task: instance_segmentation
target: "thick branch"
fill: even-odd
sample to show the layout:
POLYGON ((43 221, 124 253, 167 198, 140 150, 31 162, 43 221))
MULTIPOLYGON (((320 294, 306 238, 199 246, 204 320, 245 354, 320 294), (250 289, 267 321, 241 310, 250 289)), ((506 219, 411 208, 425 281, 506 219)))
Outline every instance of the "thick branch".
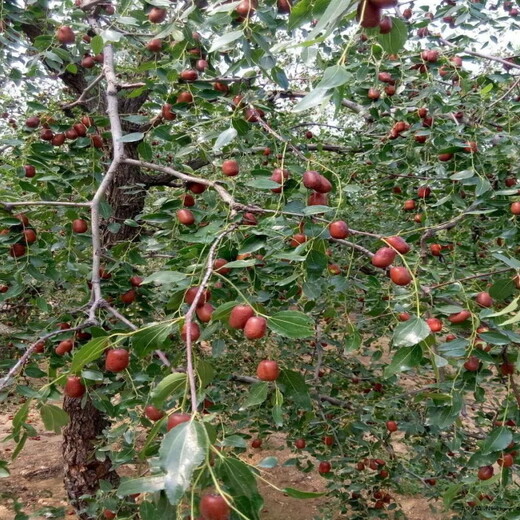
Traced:
MULTIPOLYGON (((101 221, 100 206, 102 199, 124 156, 124 144, 120 142, 122 135, 121 122, 119 116, 117 93, 117 80, 114 68, 114 55, 112 45, 107 45, 104 49, 104 58, 103 73, 107 82, 107 112, 110 122, 113 150, 113 155, 111 164, 97 190, 92 200, 91 207, 92 239, 92 281, 93 301, 102 300, 100 281, 101 249, 101 236, 100 225, 101 221)), ((91 318, 95 312, 95 306, 93 306, 90 312, 91 318)))

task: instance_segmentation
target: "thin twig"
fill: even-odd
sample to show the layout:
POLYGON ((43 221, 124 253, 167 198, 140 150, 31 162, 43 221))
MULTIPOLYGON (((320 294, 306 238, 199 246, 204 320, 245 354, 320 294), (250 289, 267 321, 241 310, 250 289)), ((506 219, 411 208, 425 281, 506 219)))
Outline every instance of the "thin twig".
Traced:
POLYGON ((426 229, 421 237, 420 241, 421 257, 425 257, 427 254, 427 250, 426 241, 430 238, 436 235, 439 231, 452 229, 461 220, 467 216, 469 212, 473 211, 480 203, 480 201, 474 201, 468 208, 458 215, 446 222, 426 229))
MULTIPOLYGON (((510 62, 505 59, 496 56, 485 54, 480 52, 470 51, 466 49, 459 49, 459 52, 482 58, 488 60, 497 62, 507 66, 511 68, 520 69, 520 65, 510 62)), ((444 44, 453 48, 459 48, 458 45, 452 43, 445 39, 441 37, 439 39, 440 43, 444 44)))
POLYGON ((74 202, 52 201, 30 201, 8 202, 0 202, 0 206, 3 206, 8 212, 11 208, 19 206, 54 206, 77 207, 90 207, 92 202, 74 202))
POLYGON ((218 247, 222 239, 237 228, 239 224, 233 224, 217 236, 210 247, 206 261, 205 272, 197 292, 185 316, 186 344, 186 359, 187 363, 186 368, 189 382, 192 407, 192 413, 195 414, 198 406, 193 359, 191 329, 192 319, 201 298, 206 288, 213 271, 213 265, 218 247))
POLYGON ((87 94, 103 79, 104 75, 103 73, 98 76, 84 89, 79 98, 75 101, 61 106, 62 109, 69 109, 73 107, 81 104, 85 104, 88 102, 87 98, 87 94))
POLYGON ((9 381, 13 378, 33 354, 39 343, 44 342, 49 339, 60 334, 64 334, 74 332, 88 327, 97 324, 97 321, 89 319, 88 320, 73 328, 56 330, 42 336, 36 341, 31 344, 24 353, 3 378, 0 379, 0 391, 4 389, 8 385, 9 381))
POLYGON ((510 271, 515 269, 511 267, 505 268, 486 273, 480 274, 464 277, 459 279, 441 283, 427 287, 428 292, 431 290, 439 288, 444 286, 453 284, 473 279, 483 278, 505 272, 510 271))
POLYGON ((183 173, 169 167, 163 166, 157 164, 128 158, 124 158, 122 162, 143 168, 155 170, 164 173, 172 178, 182 179, 185 182, 192 182, 204 185, 210 187, 215 190, 222 200, 234 210, 237 209, 243 209, 243 205, 237 203, 227 190, 217 182, 183 173))

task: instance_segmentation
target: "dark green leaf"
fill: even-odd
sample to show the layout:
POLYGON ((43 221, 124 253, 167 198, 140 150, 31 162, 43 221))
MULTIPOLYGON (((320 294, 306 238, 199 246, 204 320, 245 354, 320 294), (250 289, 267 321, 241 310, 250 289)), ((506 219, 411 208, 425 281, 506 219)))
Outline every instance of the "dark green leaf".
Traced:
POLYGON ((505 449, 513 441, 513 436, 511 430, 505 427, 500 427, 493 430, 487 437, 484 441, 481 447, 481 450, 484 454, 492 452, 501 451, 505 449))
POLYGON ((296 339, 306 338, 312 336, 314 333, 314 323, 309 316, 299 311, 282 311, 268 318, 268 327, 274 332, 283 336, 296 339))
POLYGON ((152 283, 159 284, 174 284, 185 279, 187 277, 186 274, 174 271, 159 271, 150 275, 143 280, 142 284, 148 284, 152 283))
POLYGON ((407 25, 400 19, 392 17, 392 29, 390 33, 384 34, 378 34, 377 39, 387 54, 396 54, 401 51, 408 38, 408 32, 407 25))
POLYGON ((187 378, 185 373, 172 373, 163 378, 153 390, 150 397, 152 401, 155 405, 162 405, 170 396, 175 395, 186 388, 186 384, 187 378))
POLYGON ((52 431, 58 434, 61 432, 61 428, 67 425, 69 421, 69 415, 61 408, 51 404, 43 404, 40 409, 40 414, 46 430, 52 431))
POLYGON ((98 337, 91 340, 79 349, 74 351, 71 366, 71 373, 78 373, 87 364, 99 358, 103 354, 110 342, 110 338, 106 336, 98 337))
POLYGON ((138 355, 142 357, 146 355, 153 350, 160 349, 168 339, 168 337, 174 330, 175 326, 171 323, 158 323, 149 325, 135 332, 132 337, 132 344, 135 348, 138 355))
POLYGON ((500 300, 504 300, 508 298, 515 293, 516 289, 513 279, 511 277, 499 280, 493 284, 489 291, 490 295, 495 299, 500 300))
POLYGON ((329 67, 325 70, 323 77, 319 83, 316 88, 328 89, 340 86, 346 83, 352 79, 352 75, 348 72, 344 66, 338 65, 333 66, 329 67))
POLYGON ((124 135, 119 139, 119 142, 123 142, 124 143, 140 141, 144 138, 144 133, 140 132, 134 132, 136 133, 132 133, 124 135))
POLYGON ((422 348, 419 344, 411 348, 407 347, 400 348, 394 355, 391 362, 384 370, 384 375, 386 379, 400 372, 409 370, 414 367, 420 364, 423 356, 422 348))
POLYGON ((259 382, 253 384, 249 389, 245 402, 241 406, 241 410, 247 409, 247 408, 260 405, 266 400, 268 393, 268 382, 259 382))
POLYGON ((298 372, 289 370, 282 370, 277 382, 283 386, 283 392, 285 396, 293 400, 298 407, 305 410, 309 410, 312 409, 312 405, 309 392, 309 389, 302 374, 298 372))

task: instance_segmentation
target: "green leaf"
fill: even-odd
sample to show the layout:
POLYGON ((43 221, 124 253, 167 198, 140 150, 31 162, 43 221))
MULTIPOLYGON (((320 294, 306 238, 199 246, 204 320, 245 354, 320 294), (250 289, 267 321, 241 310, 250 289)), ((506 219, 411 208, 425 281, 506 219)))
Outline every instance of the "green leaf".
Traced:
POLYGON ((490 313, 488 314, 486 311, 485 316, 487 318, 494 317, 498 317, 503 315, 508 314, 516 310, 518 307, 520 296, 516 298, 505 307, 499 311, 490 313))
POLYGON ((322 252, 318 250, 312 249, 309 253, 305 262, 305 266, 308 273, 313 275, 318 276, 326 269, 328 262, 328 257, 322 252))
POLYGON ((259 462, 257 464, 258 467, 271 469, 272 468, 276 467, 278 464, 278 460, 275 456, 271 456, 263 459, 259 462))
POLYGON ((215 309, 212 314, 212 320, 214 321, 219 320, 223 321, 227 321, 232 309, 239 303, 235 302, 226 302, 215 309))
POLYGON ((493 253, 492 256, 504 263, 510 267, 516 270, 520 270, 520 261, 514 258, 511 258, 499 253, 493 253))
POLYGON ((362 337, 359 331, 351 324, 349 324, 345 340, 344 351, 344 355, 348 355, 348 353, 357 350, 361 347, 362 343, 362 337))
POLYGON ((298 372, 289 370, 282 370, 280 376, 277 380, 279 384, 283 386, 283 392, 285 396, 293 400, 296 405, 300 408, 306 410, 312 409, 312 405, 308 387, 302 374, 298 372))
POLYGON ((136 132, 128 134, 127 134, 118 139, 118 142, 122 142, 124 143, 140 141, 143 139, 145 134, 141 132, 136 132))
POLYGON ((283 426, 283 411, 282 407, 284 400, 283 395, 280 391, 276 386, 273 398, 273 403, 272 414, 273 420, 276 426, 279 427, 283 426))
POLYGON ((141 357, 146 355, 153 350, 161 348, 168 339, 168 336, 174 331, 174 325, 171 323, 158 323, 154 324, 151 324, 133 333, 132 340, 132 344, 137 351, 136 353, 141 357))
POLYGON ((267 382, 257 382, 252 385, 249 390, 245 402, 241 405, 240 410, 244 410, 250 407, 257 406, 263 403, 267 399, 268 391, 269 387, 267 382))
POLYGON ((254 266, 256 263, 256 259, 249 259, 247 260, 237 260, 228 262, 225 266, 227 268, 242 268, 254 266))
POLYGON ((515 293, 516 289, 514 282, 512 278, 502 279, 495 282, 489 290, 490 295, 497 300, 504 300, 508 298, 515 293))
POLYGON ((384 34, 379 33, 377 36, 378 41, 386 53, 391 54, 395 54, 399 53, 406 43, 408 36, 408 32, 407 25, 401 20, 391 16, 392 24, 392 29, 390 33, 384 34))
POLYGON ((301 0, 294 4, 292 8, 289 16, 288 23, 288 31, 300 26, 307 21, 310 21, 312 18, 312 14, 311 10, 312 4, 312 0, 301 0))
POLYGON ((133 479, 123 480, 120 485, 117 491, 117 496, 127 496, 139 493, 151 493, 163 490, 165 487, 165 475, 157 475, 155 476, 151 476, 133 479))
POLYGON ((216 39, 211 46, 208 52, 211 53, 235 41, 243 36, 243 31, 235 31, 228 33, 221 36, 216 39))
POLYGON ((323 14, 319 17, 319 21, 314 28, 309 34, 306 41, 310 41, 323 32, 326 34, 338 25, 345 14, 350 8, 353 2, 346 0, 331 0, 323 14))
POLYGON ((178 425, 166 434, 159 450, 159 460, 161 467, 165 472, 164 482, 165 492, 172 506, 178 503, 190 485, 193 472, 204 460, 207 454, 208 448, 205 430, 202 424, 193 421, 189 421, 178 425))
POLYGON ((182 390, 186 388, 187 375, 183 373, 172 373, 163 378, 151 392, 151 402, 156 405, 161 405, 168 399, 182 390))
POLYGON ((10 476, 10 471, 9 473, 8 465, 7 461, 0 460, 0 478, 6 478, 10 476))
POLYGON ((153 152, 152 148, 147 142, 143 141, 138 145, 137 151, 138 150, 139 155, 143 160, 147 161, 151 161, 153 158, 153 152))
POLYGON ((302 112, 319 105, 330 99, 331 95, 328 89, 318 88, 313 90, 302 99, 300 101, 293 109, 294 113, 302 112))
POLYGON ((198 359, 196 363, 196 371, 200 381, 202 389, 206 387, 213 381, 215 375, 215 371, 212 365, 207 361, 202 359, 198 359))
POLYGON ((110 341, 109 336, 104 336, 92 339, 78 350, 73 351, 73 356, 70 369, 72 373, 78 373, 84 366, 100 357, 106 349, 110 341))
POLYGON ((219 476, 229 489, 230 493, 233 497, 244 496, 251 498, 253 496, 258 493, 255 476, 249 466, 243 462, 237 459, 228 457, 220 458, 217 468, 219 476))
POLYGON ((336 210, 333 208, 328 206, 318 205, 314 205, 312 206, 308 206, 303 209, 302 213, 307 216, 313 215, 316 214, 321 214, 333 211, 336 210))
POLYGON ((173 284, 183 280, 188 276, 184 273, 173 271, 158 271, 146 277, 141 284, 148 284, 153 283, 161 285, 162 284, 173 284))
POLYGON ((344 66, 338 65, 333 65, 335 66, 328 67, 325 71, 322 79, 318 84, 316 88, 328 89, 340 86, 346 83, 352 79, 352 75, 348 72, 344 66))
POLYGON ((224 437, 220 444, 223 446, 227 446, 239 448, 247 448, 247 444, 246 440, 242 437, 238 435, 232 435, 224 437))
POLYGON ((489 344, 496 345, 507 345, 511 343, 511 341, 509 337, 505 335, 495 331, 490 331, 483 333, 479 334, 482 340, 489 344))
POLYGON ((326 492, 311 492, 303 491, 292 488, 284 488, 283 491, 286 494, 291 497, 301 499, 312 499, 317 498, 323 496, 327 494, 326 492))
POLYGON ((512 442, 513 438, 512 432, 508 428, 504 427, 500 427, 493 430, 482 443, 481 450, 484 454, 492 452, 501 451, 505 449, 512 442))
POLYGON ((103 39, 101 36, 97 35, 93 37, 92 38, 90 44, 91 45, 91 49, 93 54, 96 55, 102 52, 103 50, 104 44, 103 39))
POLYGON ((237 129, 230 127, 221 133, 218 137, 213 147, 213 151, 215 152, 220 150, 233 141, 238 134, 237 129))
POLYGON ((58 434, 61 432, 61 428, 67 425, 69 421, 69 415, 61 408, 57 406, 50 404, 43 404, 40 409, 40 414, 46 430, 52 431, 58 434))
POLYGON ((422 362, 423 354, 422 349, 420 345, 417 345, 411 348, 407 347, 400 348, 394 355, 391 362, 384 370, 384 377, 388 378, 400 372, 409 370, 422 362))
POLYGON ((19 431, 22 425, 25 423, 28 416, 30 404, 31 404, 31 400, 29 398, 21 407, 17 412, 14 417, 12 422, 13 428, 13 434, 16 435, 19 431))
POLYGON ((295 339, 300 339, 309 337, 314 334, 314 322, 309 316, 299 311, 281 311, 268 318, 268 325, 271 330, 282 336, 295 339))
POLYGON ((282 185, 268 178, 259 177, 259 178, 254 179, 245 183, 246 186, 261 189, 269 190, 278 188, 282 185))
POLYGON ((393 338, 393 345, 400 347, 410 347, 416 345, 426 338, 431 332, 427 323, 423 320, 417 317, 398 324, 394 331, 393 338))

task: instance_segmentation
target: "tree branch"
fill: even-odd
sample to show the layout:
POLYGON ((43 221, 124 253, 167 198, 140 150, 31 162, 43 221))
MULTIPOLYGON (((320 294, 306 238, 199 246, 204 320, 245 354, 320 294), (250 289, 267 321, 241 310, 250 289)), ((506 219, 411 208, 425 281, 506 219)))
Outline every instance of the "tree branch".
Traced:
POLYGON ((471 211, 472 211, 481 203, 478 201, 474 201, 468 208, 458 215, 450 220, 442 224, 426 229, 421 237, 420 241, 421 257, 426 257, 427 251, 426 241, 430 238, 436 235, 439 231, 452 229, 461 220, 471 211))
POLYGON ((192 410, 193 415, 197 412, 198 403, 197 398, 196 385, 193 361, 191 325, 193 316, 200 300, 207 286, 209 280, 213 271, 213 263, 215 259, 217 248, 222 239, 237 228, 239 224, 233 224, 227 229, 220 233, 215 239, 209 250, 204 275, 193 301, 185 315, 186 347, 187 366, 186 366, 190 389, 192 410))
POLYGON ((441 37, 439 37, 439 41, 443 44, 453 48, 458 48, 460 52, 488 60, 497 62, 502 64, 511 68, 520 69, 520 65, 518 65, 505 59, 501 58, 491 55, 485 54, 480 52, 470 51, 466 49, 461 49, 456 45, 441 37))
POLYGON ((231 207, 232 210, 243 209, 246 207, 245 206, 236 202, 229 192, 217 182, 202 178, 182 173, 172 168, 134 159, 127 158, 123 158, 122 162, 126 164, 137 166, 141 168, 156 170, 165 174, 163 177, 157 177, 161 180, 163 185, 168 185, 167 180, 179 179, 185 182, 193 182, 210 187, 215 190, 222 200, 231 207))
POLYGON ((24 353, 4 377, 0 379, 0 391, 7 387, 9 382, 19 371, 28 360, 34 352, 39 343, 44 342, 49 339, 60 334, 68 333, 78 331, 90 326, 97 324, 96 320, 89 319, 75 327, 63 330, 61 329, 51 332, 42 336, 36 341, 30 345, 24 353))
POLYGON ((113 155, 111 163, 91 202, 92 252, 92 279, 91 277, 93 304, 88 316, 93 317, 96 309, 95 302, 102 300, 100 280, 101 252, 102 254, 100 223, 101 223, 100 206, 103 197, 119 166, 122 162, 124 155, 124 145, 120 140, 122 136, 121 122, 119 116, 117 93, 117 80, 114 68, 114 55, 112 46, 109 44, 104 47, 104 56, 103 73, 107 82, 107 88, 106 92, 107 100, 107 113, 109 118, 111 131, 113 150, 113 155))
POLYGON ((81 104, 85 104, 90 100, 87 100, 87 95, 96 85, 102 81, 104 74, 102 73, 85 88, 77 100, 73 102, 65 104, 60 107, 64 110, 69 109, 81 104))
POLYGON ((8 211, 14 207, 21 206, 55 206, 78 207, 90 207, 92 202, 83 202, 85 203, 77 202, 72 202, 50 201, 31 201, 9 202, 4 202, 0 201, 0 206, 2 206, 8 211))

